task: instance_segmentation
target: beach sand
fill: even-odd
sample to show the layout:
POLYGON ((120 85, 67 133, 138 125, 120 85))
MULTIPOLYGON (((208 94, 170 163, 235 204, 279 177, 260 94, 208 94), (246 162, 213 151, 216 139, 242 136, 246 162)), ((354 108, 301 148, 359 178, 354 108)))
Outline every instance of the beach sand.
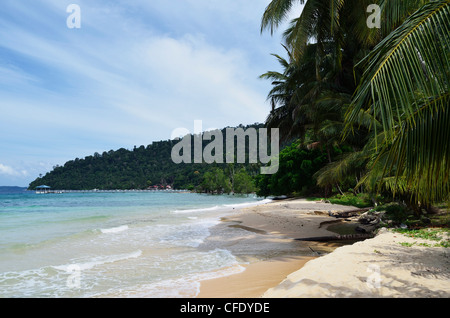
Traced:
POLYGON ((419 243, 427 243, 433 245, 435 242, 411 238, 382 228, 375 238, 356 243, 350 246, 344 246, 325 256, 311 261, 297 271, 289 275, 283 282, 264 293, 262 297, 273 298, 287 297, 300 298, 408 298, 450 298, 450 253, 449 248, 420 246, 419 243), (416 243, 411 246, 406 246, 399 243, 416 243))
POLYGON ((321 226, 322 223, 337 220, 328 216, 328 211, 343 211, 354 210, 354 207, 334 205, 297 199, 289 200, 275 201, 265 204, 237 210, 232 214, 222 219, 222 222, 211 230, 211 234, 202 247, 206 249, 225 248, 238 258, 240 265, 246 269, 242 272, 234 275, 202 281, 198 298, 251 298, 260 297, 270 288, 278 285, 291 273, 299 269, 309 261, 320 256, 331 252, 336 248, 344 244, 337 242, 333 243, 301 242, 293 239, 300 238, 335 235, 336 233, 327 230, 327 226, 321 226), (230 227, 236 231, 228 237, 226 233, 230 233, 230 227))
MULTIPOLYGON (((307 242, 298 241, 293 239, 334 235, 328 228, 336 219, 328 216, 328 212, 354 210, 354 207, 335 205, 298 199, 274 201, 263 205, 238 210, 225 218, 211 232, 203 247, 207 249, 216 248, 226 248, 236 256, 245 270, 241 273, 214 279, 202 281, 198 298, 282 298, 293 297, 297 298, 360 297, 450 297, 450 257, 448 249, 415 245, 411 247, 401 246, 401 242, 418 241, 396 233, 384 230, 374 238, 352 244, 307 242), (229 232, 231 227, 237 231, 228 237, 223 234, 229 232)), ((353 225, 343 221, 339 226, 343 227, 353 225)))

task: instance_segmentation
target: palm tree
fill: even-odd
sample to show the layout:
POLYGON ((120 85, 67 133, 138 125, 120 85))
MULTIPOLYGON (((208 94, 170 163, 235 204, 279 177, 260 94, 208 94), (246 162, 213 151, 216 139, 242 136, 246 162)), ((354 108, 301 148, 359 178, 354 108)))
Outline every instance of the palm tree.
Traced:
POLYGON ((307 130, 312 127, 317 120, 311 105, 316 99, 319 90, 320 83, 316 81, 314 74, 316 66, 315 56, 316 45, 313 44, 308 47, 307 53, 300 59, 295 59, 286 46, 283 45, 290 59, 287 60, 275 54, 273 54, 278 60, 284 70, 282 73, 271 71, 261 75, 260 78, 265 79, 272 80, 273 89, 268 93, 268 99, 271 101, 272 109, 266 121, 266 125, 271 128, 279 128, 281 137, 283 141, 288 141, 298 138, 304 138, 307 130))
POLYGON ((329 140, 332 135, 323 133, 339 127, 344 128, 344 140, 364 140, 364 145, 355 147, 355 154, 350 154, 323 170, 322 182, 336 181, 347 173, 368 172, 359 182, 371 189, 387 189, 396 194, 408 195, 413 204, 427 204, 441 200, 449 199, 450 188, 450 151, 449 66, 450 62, 449 19, 449 0, 406 0, 402 1, 384 0, 333 0, 329 1, 313 0, 273 0, 267 7, 262 19, 261 30, 269 29, 273 32, 286 17, 294 3, 305 4, 302 14, 294 20, 284 34, 285 40, 296 69, 301 69, 306 61, 314 60, 314 71, 309 70, 307 77, 293 79, 295 72, 284 73, 283 82, 298 85, 298 89, 289 89, 290 99, 284 100, 283 106, 273 110, 279 122, 288 125, 304 118, 315 127, 322 140, 329 140), (369 29, 366 25, 366 15, 361 14, 370 3, 379 4, 382 15, 382 25, 380 29, 369 29), (345 111, 345 123, 323 115, 328 113, 323 111, 325 104, 328 110, 337 109, 345 111), (353 71, 358 84, 357 88, 351 80, 353 71), (308 52, 313 44, 315 48, 314 53, 308 52), (354 95, 349 103, 348 95, 354 95), (322 119, 322 124, 316 125, 322 119))
POLYGON ((332 0, 328 1, 318 0, 273 0, 267 7, 263 15, 261 25, 261 33, 268 28, 273 35, 274 30, 286 19, 294 4, 299 3, 304 6, 300 15, 296 18, 290 21, 290 25, 284 33, 284 38, 287 45, 296 57, 300 56, 304 51, 308 43, 318 43, 319 49, 316 53, 316 59, 321 59, 326 50, 325 45, 333 41, 334 57, 335 55, 334 68, 338 72, 342 66, 342 48, 351 44, 356 45, 359 49, 365 46, 369 48, 378 42, 379 36, 378 30, 369 29, 366 25, 365 13, 368 5, 373 4, 377 0, 332 0))
MULTIPOLYGON (((319 46, 315 44, 308 44, 303 55, 298 60, 287 50, 289 57, 289 61, 277 55, 274 55, 283 67, 284 72, 267 72, 260 77, 272 80, 273 87, 268 96, 272 106, 272 110, 266 121, 266 125, 271 128, 275 127, 280 128, 280 135, 283 141, 291 141, 299 138, 303 141, 302 146, 319 147, 326 152, 329 164, 332 160, 333 147, 340 145, 340 136, 343 126, 344 110, 351 100, 350 90, 340 84, 332 70, 333 54, 327 54, 320 60, 316 61, 316 52, 319 46), (316 70, 319 61, 321 72, 317 81, 316 70)), ((326 193, 330 192, 332 185, 341 193, 341 183, 337 181, 324 186, 326 193)), ((353 146, 365 139, 365 136, 352 139, 356 142, 353 146)))
POLYGON ((331 162, 331 149, 338 143, 343 124, 343 109, 350 103, 352 94, 355 88, 353 76, 353 69, 359 49, 358 41, 348 20, 339 18, 339 14, 352 10, 344 10, 342 1, 333 1, 329 2, 316 0, 301 1, 274 0, 267 7, 262 20, 261 31, 268 28, 273 31, 285 17, 296 1, 305 5, 301 15, 292 21, 290 26, 284 33, 286 43, 284 47, 289 56, 289 61, 276 56, 279 60, 284 69, 283 73, 271 72, 261 75, 262 78, 271 79, 274 86, 268 96, 272 103, 272 110, 266 122, 269 127, 279 127, 287 138, 304 137, 307 130, 313 134, 311 142, 318 142, 327 150, 329 162, 331 162))
MULTIPOLYGON (((272 33, 286 17, 295 3, 305 4, 300 16, 292 21, 290 27, 284 32, 286 45, 284 47, 289 56, 289 61, 276 56, 284 69, 283 73, 269 72, 260 77, 273 80, 274 87, 269 94, 272 104, 272 111, 268 121, 279 125, 283 124, 293 127, 313 127, 316 133, 321 129, 321 123, 328 119, 340 117, 340 108, 348 102, 356 87, 353 76, 353 68, 356 62, 361 47, 360 42, 354 32, 353 16, 356 8, 361 8, 361 3, 370 0, 335 0, 331 1, 315 0, 273 0, 267 7, 262 18, 261 31, 269 28, 272 33), (339 18, 342 13, 346 19, 339 18), (338 103, 333 106, 330 101, 338 103), (275 105, 282 106, 278 110, 275 105), (344 3, 352 4, 345 7, 344 3)), ((304 133, 305 129, 299 131, 304 133)))
MULTIPOLYGON (((356 121, 356 117, 361 110, 366 110, 375 116, 381 123, 385 139, 377 146, 379 153, 376 163, 382 163, 383 169, 377 171, 383 173, 377 178, 379 189, 383 186, 397 192, 408 194, 411 202, 415 204, 428 204, 443 200, 449 199, 450 187, 450 99, 449 95, 450 75, 450 40, 449 35, 450 15, 450 0, 428 1, 403 21, 404 22, 381 41, 358 65, 364 72, 353 101, 346 115, 346 134, 350 133, 356 121)), ((424 1, 406 1, 410 6, 398 5, 402 8, 411 7, 412 2, 416 4, 424 1)))

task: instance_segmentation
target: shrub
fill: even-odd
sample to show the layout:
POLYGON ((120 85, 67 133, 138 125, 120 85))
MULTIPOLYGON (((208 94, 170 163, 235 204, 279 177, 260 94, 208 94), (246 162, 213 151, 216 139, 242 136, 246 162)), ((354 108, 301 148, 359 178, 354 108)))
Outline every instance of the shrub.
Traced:
POLYGON ((394 204, 387 205, 384 209, 386 212, 385 216, 390 219, 395 223, 399 224, 405 222, 407 219, 409 214, 407 209, 406 206, 394 203, 394 204))
POLYGON ((348 205, 357 207, 361 208, 370 207, 373 205, 371 200, 368 194, 361 193, 356 196, 354 194, 350 193, 346 193, 343 195, 339 195, 341 194, 336 195, 329 199, 330 202, 334 204, 348 205))

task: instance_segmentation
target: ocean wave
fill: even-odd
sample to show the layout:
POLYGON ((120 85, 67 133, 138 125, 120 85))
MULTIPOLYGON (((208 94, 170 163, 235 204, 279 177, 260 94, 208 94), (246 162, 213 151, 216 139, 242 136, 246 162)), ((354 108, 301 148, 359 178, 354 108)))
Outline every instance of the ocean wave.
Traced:
POLYGON ((180 279, 170 279, 151 284, 140 286, 139 292, 129 293, 124 293, 124 297, 136 297, 136 293, 138 297, 159 298, 190 298, 195 297, 199 294, 201 281, 219 278, 233 275, 245 271, 245 267, 236 264, 223 268, 207 272, 192 274, 180 279))
POLYGON ((204 242, 204 241, 210 234, 209 229, 220 222, 220 220, 215 218, 210 218, 208 219, 197 219, 191 220, 185 223, 174 225, 159 225, 153 232, 155 239, 161 244, 169 246, 174 246, 197 247, 204 242))
POLYGON ((272 200, 270 199, 263 199, 265 200, 257 201, 247 202, 243 203, 233 204, 225 204, 222 206, 229 208, 241 208, 245 207, 254 206, 260 205, 272 202, 272 200))
POLYGON ((97 257, 85 262, 81 262, 69 264, 54 266, 50 266, 57 270, 68 272, 88 270, 101 265, 112 263, 129 259, 138 258, 142 255, 142 250, 138 250, 131 253, 106 256, 101 257, 97 257))
POLYGON ((37 268, 18 271, 9 271, 0 273, 0 288, 2 291, 2 297, 77 297, 90 295, 91 289, 98 283, 97 280, 103 278, 99 274, 94 272, 89 276, 85 276, 82 281, 83 289, 75 289, 66 284, 69 278, 68 274, 72 274, 81 273, 81 271, 89 270, 102 265, 135 258, 139 258, 142 254, 142 251, 138 250, 131 253, 113 255, 93 258, 85 261, 77 261, 70 264, 51 266, 53 265, 47 265, 37 268))
POLYGON ((176 210, 172 211, 172 213, 179 214, 186 213, 203 212, 214 211, 220 209, 220 206, 213 206, 215 207, 203 208, 188 209, 184 210, 176 210))
POLYGON ((257 201, 253 201, 241 203, 231 204, 224 204, 220 206, 217 205, 212 207, 204 208, 198 208, 182 210, 176 210, 172 211, 172 213, 179 214, 186 213, 205 212, 212 211, 216 211, 220 209, 239 208, 240 208, 259 205, 269 203, 273 201, 270 199, 265 199, 263 200, 257 201))
MULTIPOLYGON (((233 261, 223 266, 195 273, 186 274, 181 277, 165 279, 156 282, 145 284, 140 284, 128 289, 114 290, 99 296, 131 298, 192 298, 197 296, 200 291, 200 285, 202 281, 224 277, 240 273, 245 271, 245 267, 237 263, 233 256, 233 261)), ((222 255, 222 251, 216 250, 211 255, 216 254, 223 260, 223 258, 227 259, 226 255, 222 255)), ((205 260, 202 260, 203 265, 205 260)))
POLYGON ((129 229, 128 225, 124 225, 122 226, 110 228, 100 229, 100 231, 104 234, 119 233, 125 231, 129 229))

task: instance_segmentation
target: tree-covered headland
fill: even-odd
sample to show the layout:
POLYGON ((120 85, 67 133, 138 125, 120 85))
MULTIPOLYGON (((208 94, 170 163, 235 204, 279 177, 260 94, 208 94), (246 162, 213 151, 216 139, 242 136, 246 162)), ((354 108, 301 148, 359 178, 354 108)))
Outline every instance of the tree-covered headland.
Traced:
MULTIPOLYGON (((133 189, 184 189, 210 193, 255 193, 254 177, 259 173, 260 164, 248 161, 249 145, 247 141, 243 150, 244 160, 227 160, 227 153, 222 150, 222 160, 210 163, 201 158, 199 163, 194 159, 197 144, 194 140, 200 140, 201 155, 212 143, 202 135, 189 135, 181 140, 170 140, 155 142, 147 146, 135 147, 131 150, 122 148, 92 155, 81 159, 77 158, 67 162, 62 166, 55 166, 53 170, 35 180, 28 186, 30 190, 44 184, 54 189, 67 190, 87 190, 96 189, 103 190, 120 189, 124 190, 133 189), (183 141, 189 140, 188 149, 181 150, 189 153, 189 159, 184 162, 173 162, 172 151, 183 141)), ((240 126, 232 129, 246 131, 252 129, 256 132, 263 127, 262 123, 245 126, 240 126)), ((221 131, 225 136, 226 127, 221 131)), ((239 156, 238 151, 231 156, 239 156)), ((213 150, 209 154, 216 155, 213 150)))

